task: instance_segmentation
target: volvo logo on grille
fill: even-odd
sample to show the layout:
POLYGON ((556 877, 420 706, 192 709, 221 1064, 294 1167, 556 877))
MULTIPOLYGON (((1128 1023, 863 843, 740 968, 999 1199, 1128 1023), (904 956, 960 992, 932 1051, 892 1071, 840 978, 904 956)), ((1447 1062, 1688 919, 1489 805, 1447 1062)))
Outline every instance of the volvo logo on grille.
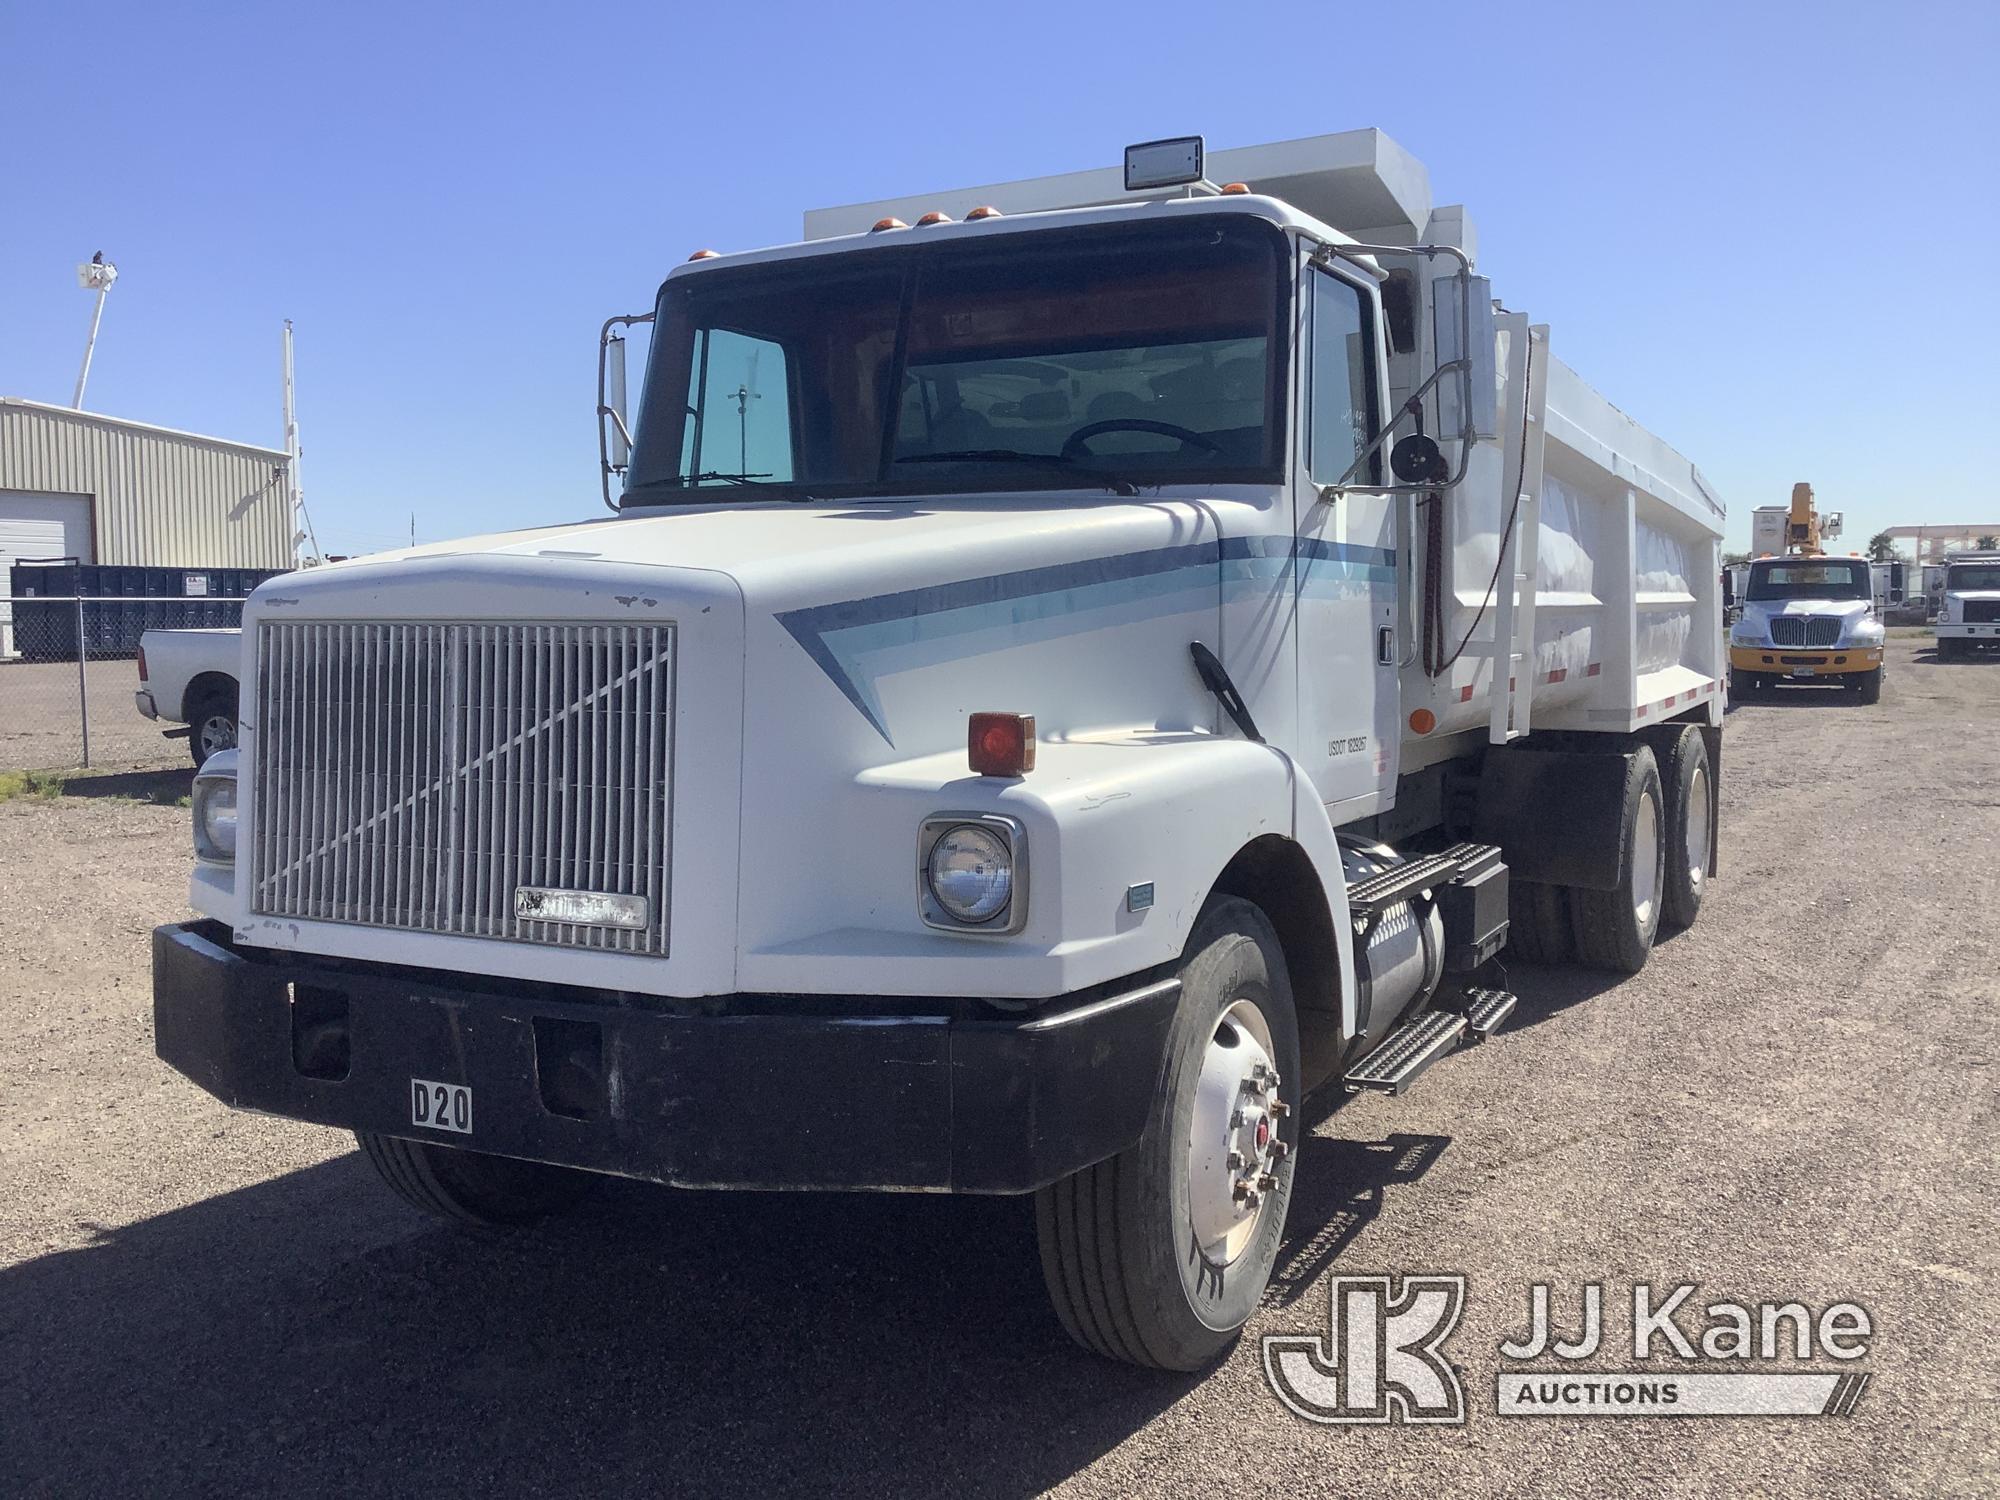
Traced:
POLYGON ((570 925, 642 930, 648 926, 647 902, 643 896, 594 892, 581 890, 521 886, 516 888, 514 900, 515 916, 525 921, 540 921, 570 925))

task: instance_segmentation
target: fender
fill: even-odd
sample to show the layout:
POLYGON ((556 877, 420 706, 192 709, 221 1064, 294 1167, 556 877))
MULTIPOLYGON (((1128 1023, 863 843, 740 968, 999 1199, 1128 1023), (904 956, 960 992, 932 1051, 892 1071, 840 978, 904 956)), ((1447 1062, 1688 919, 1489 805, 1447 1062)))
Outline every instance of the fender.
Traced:
POLYGON ((744 988, 917 994, 974 993, 996 998, 1040 999, 1122 979, 1178 960, 1204 904, 1238 854, 1262 838, 1295 845, 1311 867, 1336 938, 1339 973, 1307 982, 1316 994, 1341 997, 1341 1025, 1352 1031, 1351 936, 1337 845, 1313 787, 1281 750, 1211 733, 1133 729, 1042 743, 1035 771, 1018 780, 971 776, 961 749, 870 769, 856 778, 870 826, 897 862, 896 891, 877 909, 880 927, 839 929, 743 956, 744 988), (944 933, 921 925, 915 910, 914 836, 923 818, 954 811, 1007 814, 1022 823, 1029 851, 1028 912, 1024 930, 1012 936, 944 933))

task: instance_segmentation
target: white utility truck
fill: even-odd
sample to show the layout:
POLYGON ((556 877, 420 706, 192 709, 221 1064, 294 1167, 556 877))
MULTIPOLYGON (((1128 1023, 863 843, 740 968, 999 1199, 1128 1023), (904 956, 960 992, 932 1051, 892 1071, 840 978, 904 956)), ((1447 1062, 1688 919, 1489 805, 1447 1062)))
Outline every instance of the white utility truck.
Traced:
POLYGON ((1971 551, 1948 553, 1938 597, 1938 608, 1934 623, 1938 659, 1955 660, 1978 649, 2000 647, 2000 551, 1971 551))
POLYGON ((1197 139, 1135 146, 1117 169, 812 213, 805 243, 723 255, 701 250, 666 276, 653 312, 608 323, 602 420, 612 517, 377 556, 272 581, 246 607, 241 742, 197 779, 195 923, 159 930, 154 973, 159 1054, 230 1105, 351 1129, 392 1188, 438 1215, 491 1224, 552 1212, 604 1172, 689 1187, 1033 1194, 1044 1269, 1059 1319, 1089 1349, 1146 1365, 1194 1369, 1223 1352, 1256 1305, 1277 1257, 1311 1090, 1402 1092, 1433 1062, 1494 1030, 1515 1004, 1497 960, 1510 937, 1531 958, 1636 971, 1661 925, 1693 922, 1713 866, 1721 716, 1720 505, 1691 465, 1555 360, 1546 329, 1492 303, 1462 211, 1432 208, 1423 168, 1375 130, 1207 155, 1197 139), (628 436, 618 327, 653 322, 644 392, 628 436))

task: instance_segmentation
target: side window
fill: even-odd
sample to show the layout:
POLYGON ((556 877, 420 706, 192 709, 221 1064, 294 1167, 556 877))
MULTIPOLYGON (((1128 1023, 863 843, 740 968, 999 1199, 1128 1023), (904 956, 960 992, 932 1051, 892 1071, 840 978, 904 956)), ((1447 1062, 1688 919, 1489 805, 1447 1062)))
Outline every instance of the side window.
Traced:
POLYGON ((761 481, 787 481, 793 478, 793 435, 788 363, 784 349, 777 343, 721 329, 701 329, 695 335, 696 403, 683 432, 682 474, 712 473, 749 476, 761 481))
MULTIPOLYGON (((1309 474, 1314 484, 1327 485, 1340 480, 1375 433, 1373 340, 1360 290, 1326 273, 1316 271, 1311 275, 1312 317, 1309 381, 1309 474)), ((1363 477, 1379 476, 1380 454, 1375 455, 1363 477)))

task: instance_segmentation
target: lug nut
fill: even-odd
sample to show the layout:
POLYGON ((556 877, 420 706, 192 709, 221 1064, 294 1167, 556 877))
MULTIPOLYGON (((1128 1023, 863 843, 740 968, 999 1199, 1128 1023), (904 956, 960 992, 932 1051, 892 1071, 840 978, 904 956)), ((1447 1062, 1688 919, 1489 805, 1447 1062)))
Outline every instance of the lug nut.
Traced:
POLYGON ((1273 1158, 1281 1161, 1290 1154, 1290 1146, 1282 1140, 1277 1140, 1272 1143, 1271 1150, 1273 1158))
POLYGON ((1232 1112, 1229 1123, 1231 1130, 1242 1128, 1244 1121, 1244 1114, 1240 1109, 1232 1112))
POLYGON ((1281 1101, 1273 1100, 1267 1106, 1268 1113, 1275 1118, 1281 1118, 1290 1114, 1290 1107, 1281 1101))
POLYGON ((1243 1080, 1241 1084, 1241 1091, 1254 1097, 1262 1097, 1266 1091, 1266 1086, 1261 1080, 1253 1078, 1243 1080))
POLYGON ((1273 1190, 1276 1185, 1276 1178, 1272 1174, 1264 1173, 1259 1176, 1257 1184, 1258 1188, 1266 1192, 1273 1190))
POLYGON ((1227 1168, 1233 1171, 1241 1169, 1245 1164, 1242 1152, 1232 1149, 1227 1155, 1226 1162, 1227 1168))
POLYGON ((1266 1064, 1259 1062, 1252 1065, 1251 1076, 1257 1078, 1261 1078, 1265 1077, 1268 1071, 1266 1064))

